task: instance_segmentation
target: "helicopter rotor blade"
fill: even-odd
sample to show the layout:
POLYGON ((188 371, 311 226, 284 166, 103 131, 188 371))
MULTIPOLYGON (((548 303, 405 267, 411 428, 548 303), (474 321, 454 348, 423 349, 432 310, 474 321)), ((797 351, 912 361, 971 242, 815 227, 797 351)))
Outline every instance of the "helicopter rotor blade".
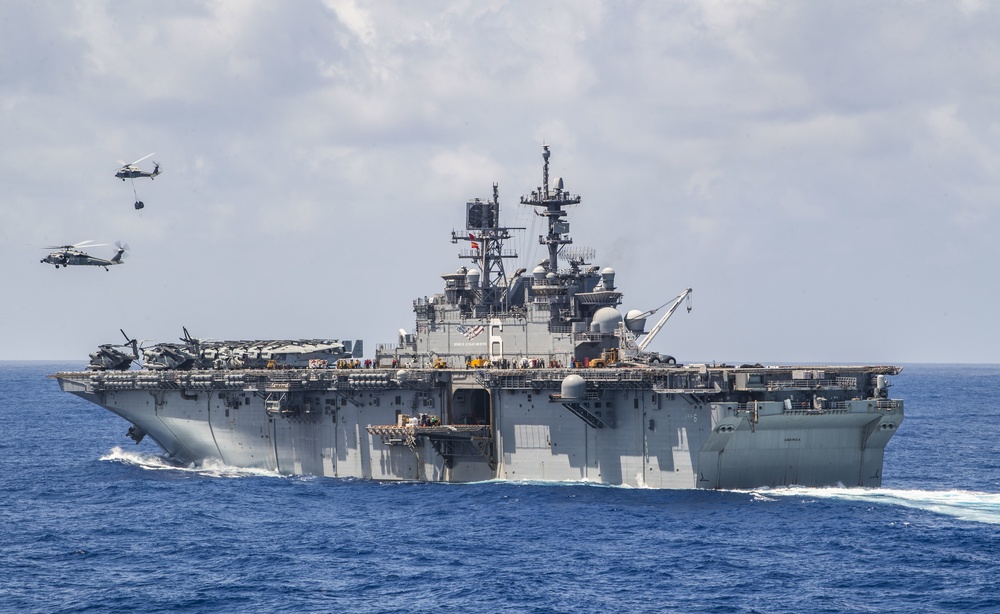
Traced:
POLYGON ((155 152, 147 155, 129 164, 129 165, 133 165, 137 164, 154 155, 155 155, 155 152))
POLYGON ((62 250, 90 248, 107 245, 108 244, 97 244, 93 243, 93 240, 86 240, 74 244, 54 246, 46 246, 41 249, 53 249, 62 250))

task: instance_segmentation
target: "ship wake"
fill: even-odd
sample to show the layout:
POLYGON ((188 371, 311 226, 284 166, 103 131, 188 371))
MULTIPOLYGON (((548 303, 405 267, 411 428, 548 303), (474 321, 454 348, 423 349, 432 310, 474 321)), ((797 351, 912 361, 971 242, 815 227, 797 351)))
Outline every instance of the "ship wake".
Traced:
POLYGON ((103 461, 109 461, 152 471, 169 471, 195 474, 206 477, 223 478, 268 477, 286 477, 274 471, 263 469, 232 467, 216 460, 205 460, 201 462, 188 465, 183 465, 176 463, 161 455, 137 452, 130 452, 116 446, 107 454, 99 458, 103 461))
POLYGON ((931 491, 927 490, 878 489, 830 488, 815 488, 792 487, 788 488, 760 490, 754 492, 755 496, 762 498, 781 497, 794 497, 810 499, 829 499, 878 504, 887 504, 928 511, 968 521, 991 524, 1000 524, 1000 494, 959 490, 931 491))

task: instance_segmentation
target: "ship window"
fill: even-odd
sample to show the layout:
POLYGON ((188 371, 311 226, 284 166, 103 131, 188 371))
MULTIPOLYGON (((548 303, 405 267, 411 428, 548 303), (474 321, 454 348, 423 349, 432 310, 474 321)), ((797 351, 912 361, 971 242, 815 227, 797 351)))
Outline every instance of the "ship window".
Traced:
POLYGON ((637 398, 635 399, 634 400, 634 408, 637 409, 639 408, 639 399, 637 398))
POLYGON ((395 404, 397 405, 401 405, 401 396, 396 396, 395 399, 395 404))
POLYGON ((596 407, 594 408, 599 408, 601 407, 601 403, 600 402, 596 402, 594 406, 596 407))

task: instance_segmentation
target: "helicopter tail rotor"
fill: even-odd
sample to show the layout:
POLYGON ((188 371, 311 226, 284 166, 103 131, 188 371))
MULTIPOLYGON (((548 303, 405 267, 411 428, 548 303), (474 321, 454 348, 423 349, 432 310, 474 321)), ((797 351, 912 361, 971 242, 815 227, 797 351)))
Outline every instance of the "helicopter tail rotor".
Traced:
POLYGON ((129 248, 128 244, 123 244, 119 241, 116 241, 115 245, 118 249, 118 251, 111 261, 117 263, 121 263, 123 259, 128 256, 127 252, 129 248))

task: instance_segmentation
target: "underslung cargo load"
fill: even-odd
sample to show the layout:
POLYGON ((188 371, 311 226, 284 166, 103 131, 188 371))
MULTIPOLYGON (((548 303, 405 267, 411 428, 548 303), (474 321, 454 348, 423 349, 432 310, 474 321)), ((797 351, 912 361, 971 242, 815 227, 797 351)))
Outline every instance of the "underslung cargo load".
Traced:
POLYGON ((657 309, 618 311, 623 299, 613 268, 594 265, 592 250, 571 248, 569 208, 582 202, 560 179, 549 181, 549 148, 543 147, 542 184, 519 201, 545 219, 546 231, 539 239, 548 256, 538 264, 509 271, 506 262, 518 256, 505 245, 518 229, 502 226, 497 185, 491 198, 465 203, 465 228, 450 235, 466 264, 442 276, 443 291, 414 300, 414 331, 401 330, 395 343, 377 345, 374 358, 361 362, 361 341, 208 342, 184 336, 182 344, 161 344, 145 350, 142 369, 129 369, 131 355, 107 345, 93 355, 90 371, 54 374, 64 390, 106 408, 132 423, 127 434, 138 442, 148 435, 175 461, 186 464, 208 460, 287 473, 386 480, 466 482, 494 479, 589 482, 662 488, 750 488, 787 485, 879 487, 885 446, 903 420, 903 402, 890 398, 888 377, 902 370, 892 366, 789 366, 680 364, 673 356, 651 351, 650 344, 691 291, 690 287, 657 309), (667 307, 657 324, 646 332, 646 319, 667 307))

